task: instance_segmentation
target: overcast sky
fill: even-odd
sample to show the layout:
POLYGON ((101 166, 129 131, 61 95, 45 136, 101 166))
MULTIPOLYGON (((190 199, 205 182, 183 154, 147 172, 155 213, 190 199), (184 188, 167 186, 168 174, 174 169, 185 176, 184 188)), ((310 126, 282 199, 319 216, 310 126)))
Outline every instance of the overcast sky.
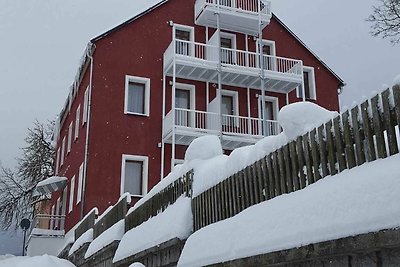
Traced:
MULTIPOLYGON (((60 110, 65 100, 87 42, 93 37, 129 18, 139 9, 143 9, 154 0, 44 0, 0 0, 0 160, 5 166, 13 167, 26 133, 26 129, 32 125, 33 120, 37 119, 41 121, 54 118, 60 110)), ((381 89, 383 84, 391 85, 395 76, 400 73, 400 46, 390 46, 389 41, 371 37, 369 33, 369 24, 365 22, 376 0, 338 0, 334 1, 320 0, 272 0, 274 12, 315 52, 348 84, 341 98, 342 105, 350 106, 353 101, 360 101, 362 96, 370 96, 372 91, 381 89)), ((0 245, 0 255, 8 250, 0 245)))

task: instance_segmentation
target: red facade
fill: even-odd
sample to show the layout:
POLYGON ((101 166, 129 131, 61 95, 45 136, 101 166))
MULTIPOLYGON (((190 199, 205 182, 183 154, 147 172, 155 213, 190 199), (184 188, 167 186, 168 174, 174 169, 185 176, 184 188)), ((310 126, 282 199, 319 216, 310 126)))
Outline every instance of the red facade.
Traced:
MULTIPOLYGON (((160 181, 161 165, 161 149, 159 145, 162 141, 163 69, 163 55, 172 40, 172 28, 168 22, 172 22, 195 27, 195 42, 206 43, 206 28, 194 25, 194 8, 195 0, 173 0, 165 3, 130 22, 120 26, 92 41, 95 46, 93 61, 90 118, 90 127, 88 135, 87 166, 85 183, 83 215, 95 206, 102 212, 111 204, 115 203, 120 196, 122 154, 148 156, 148 190, 160 181), (146 116, 124 114, 125 88, 125 75, 150 78, 150 115, 146 116)), ((314 66, 316 89, 316 103, 330 110, 339 110, 338 89, 343 82, 317 58, 291 33, 274 17, 264 31, 264 39, 275 41, 276 55, 303 60, 305 66, 314 66)), ((80 123, 79 135, 76 141, 72 141, 71 152, 65 154, 64 164, 60 167, 58 175, 71 179, 75 174, 75 187, 72 212, 68 213, 71 185, 69 181, 66 199, 66 231, 78 222, 82 213, 81 209, 82 201, 77 205, 76 197, 78 185, 79 167, 84 162, 87 124, 80 123)), ((56 149, 61 147, 64 136, 68 136, 68 128, 71 122, 75 133, 76 109, 80 105, 82 115, 84 103, 84 93, 90 82, 90 63, 83 73, 83 77, 70 109, 61 125, 56 149)), ((239 109, 239 116, 249 116, 247 103, 250 102, 250 112, 252 117, 258 117, 259 110, 257 96, 260 90, 250 90, 249 100, 246 89, 229 86, 223 88, 238 91, 239 109)), ((178 82, 195 85, 196 100, 195 105, 196 110, 206 111, 206 83, 197 81, 177 79, 178 82)), ((245 50, 247 40, 249 51, 255 51, 256 43, 252 37, 245 38, 245 34, 236 34, 237 49, 245 50)), ((166 111, 171 110, 171 78, 167 78, 166 97, 166 111)), ((266 93, 279 98, 279 108, 286 104, 286 94, 266 93)), ((177 146, 176 158, 183 159, 186 146, 177 146)), ((171 146, 166 143, 165 152, 166 163, 171 158, 171 146)), ((289 102, 301 101, 293 90, 289 95, 289 102)), ((210 86, 209 97, 211 101, 216 96, 216 87, 210 86)), ((170 171, 170 164, 165 164, 165 175, 170 171)), ((53 195, 54 203, 60 195, 53 195)), ((209 36, 214 32, 210 29, 209 36)))

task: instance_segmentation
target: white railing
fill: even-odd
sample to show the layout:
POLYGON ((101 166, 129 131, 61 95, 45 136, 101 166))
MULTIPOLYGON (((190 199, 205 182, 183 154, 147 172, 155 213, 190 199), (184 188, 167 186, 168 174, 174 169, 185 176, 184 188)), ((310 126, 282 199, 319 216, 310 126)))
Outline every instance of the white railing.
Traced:
MULTIPOLYGON (((194 42, 179 40, 175 40, 175 55, 174 52, 174 46, 172 42, 164 54, 165 63, 170 61, 174 55, 190 60, 203 60, 212 63, 217 63, 219 58, 219 47, 217 46, 194 42)), ((259 54, 254 52, 244 51, 235 49, 221 48, 221 62, 223 66, 234 67, 242 67, 256 69, 260 68, 259 59, 259 54)), ((275 56, 263 55, 263 62, 264 70, 274 72, 290 74, 302 76, 303 75, 302 66, 302 61, 298 60, 275 56)))
POLYGON ((197 0, 195 5, 196 17, 204 9, 208 6, 218 7, 224 9, 232 10, 233 11, 237 11, 260 14, 263 15, 271 16, 271 5, 270 1, 252 0, 197 0), (260 9, 261 6, 261 11, 260 9))
POLYGON ((32 225, 31 227, 32 229, 53 230, 64 230, 65 222, 65 215, 53 215, 41 214, 37 214, 33 219, 32 225))
MULTIPOLYGON (((172 110, 167 114, 164 120, 165 129, 171 129, 172 125, 173 113, 175 113, 175 125, 184 128, 203 131, 201 132, 219 132, 221 129, 224 134, 237 135, 244 135, 263 136, 263 120, 258 118, 245 117, 232 115, 224 115, 220 116, 218 113, 176 108, 174 111, 172 110)), ((267 120, 266 136, 279 134, 280 128, 277 121, 267 120)))

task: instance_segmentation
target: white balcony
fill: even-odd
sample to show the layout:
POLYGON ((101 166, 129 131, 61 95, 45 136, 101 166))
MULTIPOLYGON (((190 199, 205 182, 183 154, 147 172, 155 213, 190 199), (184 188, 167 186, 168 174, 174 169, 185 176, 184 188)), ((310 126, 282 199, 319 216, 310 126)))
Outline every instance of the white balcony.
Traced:
POLYGON ((255 36, 259 34, 260 22, 262 29, 268 25, 272 16, 271 8, 271 4, 269 1, 255 0, 197 0, 195 4, 195 21, 197 25, 206 26, 217 28, 217 18, 216 14, 218 13, 220 17, 220 29, 248 34, 255 36))
POLYGON ((64 233, 65 219, 65 215, 52 215, 42 214, 38 214, 34 217, 33 221, 31 229, 32 229, 31 233, 29 234, 32 236, 64 236, 65 232, 64 233))
POLYGON ((263 55, 263 61, 264 71, 262 72, 260 68, 259 59, 260 55, 256 53, 234 49, 220 48, 218 46, 188 41, 176 40, 171 42, 164 55, 164 71, 167 76, 174 76, 174 62, 176 67, 175 72, 175 77, 214 83, 218 83, 218 62, 221 57, 221 71, 222 84, 247 88, 261 89, 261 77, 263 72, 265 87, 268 91, 283 93, 288 93, 298 86, 302 84, 303 74, 303 65, 301 60, 290 59, 281 57, 263 55), (219 53, 222 53, 220 58, 219 53))
MULTIPOLYGON (((196 138, 205 134, 218 135, 222 132, 222 145, 224 149, 232 150, 239 147, 253 144, 263 138, 263 134, 262 119, 238 116, 226 115, 220 115, 217 113, 194 110, 182 109, 176 108, 168 113, 164 119, 164 129, 163 136, 166 143, 172 143, 173 134, 175 133, 175 144, 188 145, 196 138)), ((277 121, 266 121, 267 125, 266 136, 271 135, 276 135, 281 131, 277 121)))

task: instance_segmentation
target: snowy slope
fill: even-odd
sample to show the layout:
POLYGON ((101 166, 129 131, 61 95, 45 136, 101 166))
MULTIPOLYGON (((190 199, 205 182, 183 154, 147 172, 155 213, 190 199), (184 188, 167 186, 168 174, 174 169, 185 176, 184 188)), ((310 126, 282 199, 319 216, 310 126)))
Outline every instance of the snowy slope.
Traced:
POLYGON ((47 255, 42 255, 44 256, 28 257, 10 257, 6 259, 2 260, 0 258, 0 267, 55 267, 75 267, 75 265, 66 260, 60 259, 56 257, 47 255))
POLYGON ((325 178, 302 190, 293 193, 280 196, 252 207, 229 219, 208 226, 196 232, 189 237, 183 250, 178 266, 199 266, 275 251, 292 248, 314 243, 381 230, 400 227, 400 207, 399 203, 400 187, 400 155, 396 155, 389 158, 375 161, 342 173, 338 175, 325 178))

